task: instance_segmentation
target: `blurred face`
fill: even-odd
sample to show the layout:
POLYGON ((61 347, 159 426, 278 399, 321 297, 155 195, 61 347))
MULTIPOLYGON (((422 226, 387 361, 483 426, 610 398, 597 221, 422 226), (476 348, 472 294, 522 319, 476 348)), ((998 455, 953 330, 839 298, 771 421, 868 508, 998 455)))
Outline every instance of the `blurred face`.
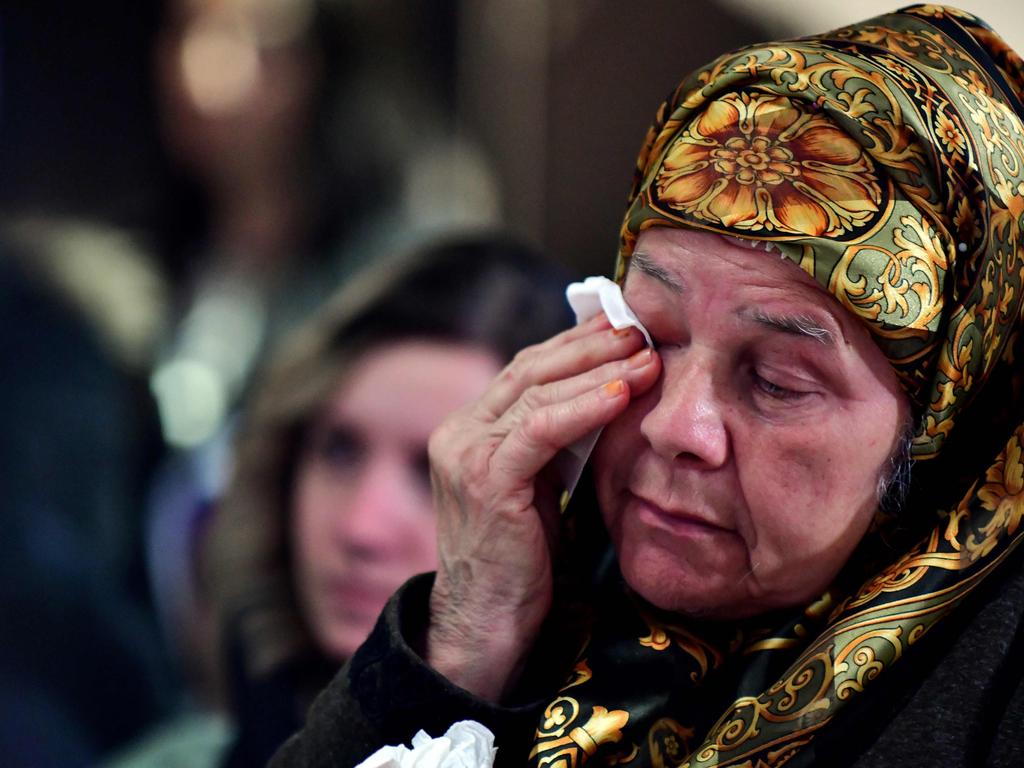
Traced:
POLYGON ((876 510, 878 487, 909 409, 891 368, 862 325, 798 267, 775 254, 743 248, 715 235, 661 227, 641 234, 625 285, 626 300, 654 337, 664 367, 661 381, 605 429, 594 456, 600 503, 627 582, 649 602, 669 610, 714 618, 737 618, 807 601, 827 587, 863 536, 876 510))
POLYGON ((479 396, 500 368, 493 355, 476 347, 412 340, 375 348, 360 358, 319 415, 297 469, 292 500, 293 554, 300 602, 317 641, 328 654, 340 659, 348 657, 364 641, 390 594, 410 576, 436 568, 435 519, 432 504, 427 455, 428 436, 449 413, 479 396))

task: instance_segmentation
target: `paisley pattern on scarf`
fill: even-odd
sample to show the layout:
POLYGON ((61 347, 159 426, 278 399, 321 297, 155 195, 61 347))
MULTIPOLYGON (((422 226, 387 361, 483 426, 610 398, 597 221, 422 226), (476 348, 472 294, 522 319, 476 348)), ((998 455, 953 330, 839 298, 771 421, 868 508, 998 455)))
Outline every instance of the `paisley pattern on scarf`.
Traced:
POLYGON ((1017 549, 1024 535, 1024 427, 1021 423, 1020 329, 1024 296, 1024 65, 997 35, 969 13, 924 4, 813 38, 756 46, 726 55, 684 80, 658 112, 641 150, 621 237, 616 276, 621 282, 640 231, 657 226, 685 227, 772 242, 866 325, 892 365, 916 409, 912 455, 935 482, 926 502, 912 494, 902 520, 915 534, 890 562, 864 570, 867 560, 852 562, 834 590, 803 610, 724 633, 638 606, 624 591, 602 603, 576 673, 537 731, 532 765, 741 766, 756 768, 812 764, 816 741, 844 707, 870 696, 873 681, 902 659, 936 624, 956 615, 956 608, 1017 549))

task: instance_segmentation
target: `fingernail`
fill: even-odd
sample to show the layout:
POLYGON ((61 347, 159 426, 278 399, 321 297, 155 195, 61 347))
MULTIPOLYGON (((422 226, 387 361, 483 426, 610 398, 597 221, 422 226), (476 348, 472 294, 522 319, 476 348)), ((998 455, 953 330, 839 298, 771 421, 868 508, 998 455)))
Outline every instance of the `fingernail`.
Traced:
POLYGON ((635 353, 627 359, 627 367, 636 368, 642 367, 650 363, 652 355, 652 350, 648 347, 645 348, 635 353))
POLYGON ((622 338, 630 335, 632 329, 631 325, 621 329, 612 329, 612 335, 618 338, 622 338))
POLYGON ((621 395, 625 390, 625 382, 621 379, 615 379, 605 384, 600 387, 600 392, 602 396, 608 399, 612 399, 621 395))

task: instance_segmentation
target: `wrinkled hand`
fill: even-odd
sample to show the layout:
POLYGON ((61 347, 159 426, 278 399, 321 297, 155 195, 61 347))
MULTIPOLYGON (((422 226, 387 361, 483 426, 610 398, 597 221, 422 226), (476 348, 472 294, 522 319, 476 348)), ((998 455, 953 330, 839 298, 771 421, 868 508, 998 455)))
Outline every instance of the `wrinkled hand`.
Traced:
POLYGON ((631 396, 651 388, 661 371, 657 354, 647 349, 638 330, 613 331, 603 315, 520 352, 493 382, 482 398, 451 415, 431 437, 429 447, 435 508, 438 515, 439 568, 431 598, 431 617, 426 639, 426 661, 452 682, 484 698, 497 702, 513 684, 552 604, 552 555, 557 544, 560 484, 543 471, 558 451, 617 417, 627 406, 631 396))

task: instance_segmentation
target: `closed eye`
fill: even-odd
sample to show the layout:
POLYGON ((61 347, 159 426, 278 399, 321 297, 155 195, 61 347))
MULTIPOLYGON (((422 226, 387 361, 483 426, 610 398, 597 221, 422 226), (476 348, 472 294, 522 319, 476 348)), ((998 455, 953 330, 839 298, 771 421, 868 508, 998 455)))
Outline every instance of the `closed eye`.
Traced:
POLYGON ((664 350, 668 350, 681 347, 683 343, 677 340, 667 341, 651 333, 651 340, 652 344, 651 349, 656 352, 664 350))
POLYGON ((807 397, 812 392, 791 389, 781 386, 759 374, 756 370, 751 369, 751 375, 755 389, 765 395, 776 400, 785 401, 794 401, 807 397))

